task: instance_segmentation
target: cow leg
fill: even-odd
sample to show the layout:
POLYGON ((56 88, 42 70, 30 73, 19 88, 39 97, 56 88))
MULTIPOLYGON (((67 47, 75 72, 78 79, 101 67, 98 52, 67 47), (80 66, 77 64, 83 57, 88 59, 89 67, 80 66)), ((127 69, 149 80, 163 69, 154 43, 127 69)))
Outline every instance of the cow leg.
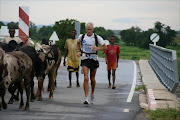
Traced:
POLYGON ((19 88, 16 95, 14 95, 14 99, 17 101, 19 101, 19 91, 20 93, 19 88))
POLYGON ((9 104, 13 104, 14 94, 16 90, 16 84, 13 84, 11 83, 8 89, 8 90, 11 95, 11 97, 8 103, 9 104))
POLYGON ((23 96, 23 89, 21 85, 19 85, 19 90, 21 97, 20 106, 19 104, 19 109, 23 109, 24 105, 23 96))
POLYGON ((55 87, 57 87, 57 81, 56 83, 57 73, 57 69, 54 74, 54 86, 53 91, 55 91, 55 87))
POLYGON ((37 99, 38 101, 42 101, 42 94, 43 84, 45 76, 40 76, 38 79, 38 90, 36 96, 37 94, 37 99))
POLYGON ((32 79, 31 84, 31 95, 30 102, 33 102, 36 98, 34 91, 34 81, 32 79))
MULTIPOLYGON (((5 94, 5 90, 3 90, 1 95, 2 101, 2 105, 3 109, 7 109, 7 104, 4 99, 5 94)), ((0 108, 1 108, 1 107, 0 106, 0 108)))
POLYGON ((49 99, 53 98, 53 94, 54 84, 54 79, 53 72, 49 74, 48 73, 49 81, 49 88, 50 92, 49 95, 49 99))
POLYGON ((26 94, 27 100, 26 101, 25 110, 29 110, 29 103, 30 93, 31 79, 32 78, 27 78, 29 79, 25 79, 25 84, 26 94))

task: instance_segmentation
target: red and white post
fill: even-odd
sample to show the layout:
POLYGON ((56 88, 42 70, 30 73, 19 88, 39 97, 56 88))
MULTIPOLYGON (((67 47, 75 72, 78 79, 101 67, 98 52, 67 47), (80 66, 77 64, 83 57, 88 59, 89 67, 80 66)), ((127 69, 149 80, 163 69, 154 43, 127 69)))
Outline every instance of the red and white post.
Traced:
POLYGON ((19 6, 19 38, 24 42, 26 42, 27 38, 28 40, 29 34, 29 7, 25 6, 19 6))

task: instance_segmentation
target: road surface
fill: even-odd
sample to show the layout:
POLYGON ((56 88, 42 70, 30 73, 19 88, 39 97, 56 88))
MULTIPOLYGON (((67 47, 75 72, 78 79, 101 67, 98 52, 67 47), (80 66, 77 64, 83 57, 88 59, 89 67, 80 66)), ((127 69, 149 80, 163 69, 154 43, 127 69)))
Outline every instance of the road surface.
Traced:
MULTIPOLYGON (((3 108, 0 112, 0 120, 131 120, 135 119, 136 114, 140 111, 138 96, 138 92, 134 92, 134 88, 136 84, 137 80, 137 68, 134 61, 128 60, 120 60, 118 66, 119 66, 116 72, 116 88, 115 90, 108 88, 108 81, 107 76, 106 65, 103 59, 100 59, 100 66, 98 69, 96 76, 96 87, 95 94, 96 100, 95 104, 85 105, 83 104, 84 100, 83 81, 83 74, 80 73, 80 83, 81 87, 79 88, 76 87, 76 82, 75 73, 71 73, 73 77, 72 82, 73 85, 72 88, 65 88, 69 85, 67 68, 61 65, 60 69, 58 70, 57 85, 56 92, 55 90, 53 99, 48 99, 48 92, 46 91, 48 80, 46 77, 44 84, 45 92, 43 95, 43 101, 35 101, 30 103, 30 111, 25 111, 18 108, 20 102, 14 102, 14 104, 8 104, 8 109, 4 110, 3 108)), ((10 96, 8 92, 5 98, 7 102, 10 96)), ((37 90, 37 80, 35 80, 35 87, 37 90)), ((24 98, 24 102, 27 100, 24 98)), ((25 94, 24 97, 25 98, 25 94)))

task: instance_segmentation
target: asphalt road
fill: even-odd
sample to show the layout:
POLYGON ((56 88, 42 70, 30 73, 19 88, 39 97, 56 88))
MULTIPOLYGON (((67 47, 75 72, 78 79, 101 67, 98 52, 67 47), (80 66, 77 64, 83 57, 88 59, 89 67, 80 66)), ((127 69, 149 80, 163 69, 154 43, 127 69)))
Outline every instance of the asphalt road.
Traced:
MULTIPOLYGON (((0 112, 0 120, 131 120, 135 119, 136 114, 140 111, 138 95, 138 92, 134 92, 134 88, 137 82, 137 71, 136 66, 133 61, 129 60, 119 60, 119 66, 116 72, 116 88, 115 90, 108 88, 108 83, 106 67, 104 60, 100 59, 100 66, 98 69, 96 76, 96 87, 95 94, 96 100, 95 104, 85 105, 83 104, 84 100, 83 81, 83 74, 80 74, 80 83, 81 87, 79 88, 76 87, 76 82, 75 73, 72 74, 73 78, 72 80, 73 84, 73 88, 65 88, 69 85, 68 77, 68 73, 65 67, 61 65, 60 69, 58 70, 57 85, 56 92, 55 90, 53 99, 48 99, 48 93, 46 90, 48 81, 47 77, 44 83, 45 92, 43 95, 43 101, 35 101, 30 103, 30 111, 25 111, 18 108, 20 102, 14 102, 14 104, 8 104, 8 109, 4 110, 3 108, 0 112)), ((10 96, 8 92, 5 99, 8 101, 10 96)), ((35 87, 37 90, 37 80, 35 80, 35 87)), ((26 101, 26 99, 23 100, 26 101)), ((25 94, 24 97, 25 99, 25 94)))

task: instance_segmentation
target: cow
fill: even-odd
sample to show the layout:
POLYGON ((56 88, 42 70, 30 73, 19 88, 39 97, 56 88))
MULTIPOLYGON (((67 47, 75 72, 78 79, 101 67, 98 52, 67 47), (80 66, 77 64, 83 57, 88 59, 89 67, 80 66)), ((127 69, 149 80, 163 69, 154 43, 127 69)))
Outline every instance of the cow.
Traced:
MULTIPOLYGON (((24 42, 20 42, 19 44, 14 40, 12 40, 8 43, 6 43, 0 42, 0 45, 5 52, 9 52, 16 51, 16 50, 26 44, 24 42)), ((26 45, 30 46, 34 46, 34 43, 31 39, 30 37, 28 40, 27 38, 26 45)))
MULTIPOLYGON (((45 71, 47 68, 47 64, 45 59, 50 59, 44 55, 46 54, 40 54, 36 52, 35 48, 27 45, 25 45, 21 47, 16 50, 21 51, 28 55, 31 59, 33 63, 33 73, 34 71, 33 77, 36 77, 38 79, 39 76, 45 76, 45 71)), ((35 94, 34 93, 34 81, 32 81, 31 84, 31 94, 30 101, 33 102, 36 98, 35 94)), ((13 97, 16 100, 18 100, 18 94, 17 96, 13 95, 9 101, 9 104, 12 104, 13 102, 13 97)), ((18 90, 18 86, 14 85, 11 89, 12 93, 11 91, 12 94, 14 90, 14 93, 17 88, 18 90)))
POLYGON ((48 45, 41 45, 38 43, 36 43, 35 46, 36 51, 38 51, 39 55, 39 56, 44 63, 46 63, 47 66, 46 67, 45 74, 38 77, 38 90, 36 94, 37 98, 37 100, 41 101, 42 100, 42 96, 43 84, 45 76, 48 75, 49 80, 48 89, 49 93, 50 91, 49 95, 49 99, 53 98, 53 92, 55 88, 55 84, 57 75, 57 71, 61 62, 61 52, 59 48, 55 45, 50 46, 48 45))
POLYGON ((15 49, 17 46, 18 45, 16 41, 14 40, 12 40, 8 43, 6 43, 0 42, 0 45, 5 52, 12 52, 14 49, 15 51, 15 49))
MULTIPOLYGON (((3 109, 7 109, 7 105, 4 99, 5 93, 8 88, 13 85, 17 85, 20 91, 21 97, 19 108, 23 108, 24 104, 23 99, 23 87, 22 89, 21 82, 23 78, 26 92, 26 96, 27 98, 25 108, 24 110, 29 110, 29 105, 30 89, 30 85, 33 79, 33 63, 31 59, 28 55, 21 51, 16 51, 5 53, 3 49, 1 47, 0 49, 0 92, 1 90, 0 95, 2 99, 2 105, 3 109)), ((1 102, 0 104, 0 110, 1 108, 1 102)))

